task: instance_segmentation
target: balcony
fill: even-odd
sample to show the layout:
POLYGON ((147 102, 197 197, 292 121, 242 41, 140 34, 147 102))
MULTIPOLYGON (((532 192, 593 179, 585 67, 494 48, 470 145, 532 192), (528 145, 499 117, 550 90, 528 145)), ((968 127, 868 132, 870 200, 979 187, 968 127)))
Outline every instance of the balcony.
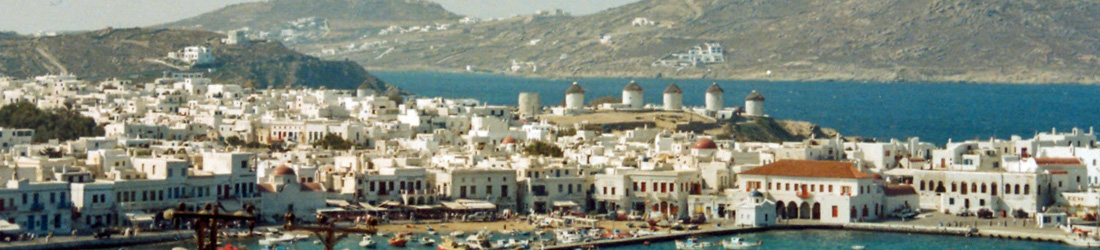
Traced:
POLYGON ((796 194, 799 198, 804 199, 808 199, 812 197, 810 193, 808 191, 802 190, 804 191, 800 191, 796 194))
POLYGON ((44 210, 45 206, 43 203, 33 203, 30 208, 31 211, 40 211, 44 210))
POLYGON ((57 204, 57 208, 60 209, 68 209, 72 208, 72 203, 68 201, 62 201, 57 204))

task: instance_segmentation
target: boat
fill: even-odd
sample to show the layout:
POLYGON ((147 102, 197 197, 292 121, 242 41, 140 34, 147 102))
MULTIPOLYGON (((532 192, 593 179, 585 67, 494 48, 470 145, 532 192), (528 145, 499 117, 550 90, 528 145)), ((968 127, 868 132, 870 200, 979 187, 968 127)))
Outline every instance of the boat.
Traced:
POLYGON ((726 241, 721 241, 722 244, 725 249, 741 249, 753 247, 757 246, 762 245, 762 241, 752 242, 746 242, 741 238, 737 237, 733 237, 726 241))
POLYGON ((1080 236, 1070 235, 1064 240, 1066 244, 1077 247, 1088 248, 1093 248, 1100 247, 1100 240, 1094 238, 1084 237, 1080 236))
POLYGON ((495 247, 501 249, 525 249, 529 248, 530 242, 529 240, 518 240, 511 238, 506 240, 502 239, 497 241, 495 247))
POLYGON ((437 245, 437 250, 468 250, 469 248, 464 245, 457 242, 452 238, 450 237, 443 237, 441 243, 437 245))
POLYGON ((506 230, 501 230, 500 233, 504 235, 510 235, 514 233, 514 231, 513 230, 509 230, 505 229, 506 230))
POLYGON ((555 230, 555 239, 561 244, 567 244, 583 242, 584 238, 582 234, 569 230, 561 229, 563 230, 555 230))
POLYGON ((408 243, 409 239, 403 234, 398 233, 400 234, 397 234, 393 237, 388 240, 388 242, 391 246, 398 247, 403 247, 408 243))
POLYGON ((450 236, 455 237, 460 237, 466 233, 462 231, 455 231, 451 233, 450 236))
POLYGON ((420 240, 421 245, 425 246, 429 246, 434 244, 436 243, 435 240, 428 237, 422 237, 420 240))
POLYGON ((700 250, 708 248, 712 245, 708 242, 701 242, 694 238, 689 238, 685 241, 675 240, 676 250, 700 250))
POLYGON ((490 241, 491 236, 489 233, 482 231, 471 235, 466 238, 466 244, 472 249, 491 249, 492 245, 490 241))
POLYGON ((865 246, 861 245, 853 245, 851 248, 854 250, 861 250, 865 248, 865 246))
POLYGON ((375 242, 373 240, 370 236, 363 236, 362 240, 360 241, 358 245, 361 247, 368 248, 372 248, 375 246, 375 242))
POLYGON ((263 239, 259 240, 259 244, 265 246, 272 245, 278 243, 295 241, 296 236, 291 234, 284 234, 280 235, 272 234, 267 236, 263 239))

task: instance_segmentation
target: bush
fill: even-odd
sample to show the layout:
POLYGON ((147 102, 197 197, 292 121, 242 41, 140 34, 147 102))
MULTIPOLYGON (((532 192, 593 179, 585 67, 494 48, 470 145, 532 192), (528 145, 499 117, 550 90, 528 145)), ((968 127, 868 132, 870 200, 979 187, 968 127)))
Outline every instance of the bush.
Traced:
POLYGON ((31 129, 35 130, 33 142, 46 142, 52 139, 57 139, 62 141, 73 140, 81 137, 105 135, 103 127, 97 125, 93 119, 83 116, 71 109, 62 109, 42 110, 37 108, 34 104, 27 102, 19 102, 0 107, 0 127, 10 128, 31 129))
POLYGON ((313 143, 313 146, 320 148, 326 148, 336 150, 346 150, 350 149, 353 145, 352 143, 345 140, 341 137, 335 134, 327 133, 322 139, 317 141, 313 143))
POLYGON ((539 155, 555 157, 563 157, 563 152, 561 148, 555 145, 548 143, 540 141, 534 141, 533 143, 529 144, 524 148, 523 152, 530 155, 539 155))

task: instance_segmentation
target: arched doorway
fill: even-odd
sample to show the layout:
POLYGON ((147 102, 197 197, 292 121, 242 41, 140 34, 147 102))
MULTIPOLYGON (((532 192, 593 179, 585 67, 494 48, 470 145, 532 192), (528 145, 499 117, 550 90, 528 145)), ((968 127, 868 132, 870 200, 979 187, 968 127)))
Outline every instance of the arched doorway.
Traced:
POLYGON ((779 218, 781 218, 785 219, 785 205, 783 201, 778 201, 776 207, 776 213, 779 218))
POLYGON ((799 211, 798 210, 798 204, 794 202, 791 202, 787 207, 787 212, 786 217, 789 218, 799 218, 798 216, 799 211))
POLYGON ((802 219, 810 219, 812 215, 811 214, 811 208, 809 203, 807 202, 803 202, 800 206, 799 213, 799 218, 802 219))
POLYGON ((821 219, 821 208, 820 203, 816 202, 813 204, 812 211, 812 219, 818 220, 821 219))

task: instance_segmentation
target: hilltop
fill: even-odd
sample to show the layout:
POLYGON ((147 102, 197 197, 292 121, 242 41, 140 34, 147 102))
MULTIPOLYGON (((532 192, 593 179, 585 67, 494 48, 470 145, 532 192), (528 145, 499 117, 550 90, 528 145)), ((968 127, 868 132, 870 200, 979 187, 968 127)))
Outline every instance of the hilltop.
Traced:
MULTIPOLYGON (((716 78, 737 79, 897 81, 944 81, 1042 83, 1100 83, 1100 14, 1100 4, 1089 1, 869 0, 828 1, 822 0, 645 0, 585 16, 553 15, 535 15, 457 26, 448 30, 364 38, 364 43, 387 42, 375 48, 352 51, 330 56, 356 60, 372 69, 457 71, 469 69, 525 75, 561 77, 579 76, 716 78), (720 43, 724 49, 724 62, 690 67, 664 67, 652 66, 658 59, 706 42, 720 43), (633 25, 638 20, 650 21, 633 25)), ((296 47, 308 53, 319 53, 317 47, 337 47, 346 42, 334 42, 310 47, 296 47)))
POLYGON ((138 80, 149 80, 161 76, 166 71, 206 72, 207 76, 217 81, 261 88, 271 86, 276 87, 291 86, 340 88, 349 89, 365 83, 377 90, 385 90, 389 87, 354 62, 344 61, 328 61, 296 52, 277 42, 257 41, 247 45, 228 45, 221 42, 225 35, 202 31, 133 28, 135 29, 109 29, 47 37, 11 37, 0 40, 0 75, 22 78, 46 74, 70 73, 89 80, 96 80, 108 78, 122 78, 138 80), (164 59, 167 54, 185 47, 199 45, 209 47, 218 61, 213 65, 194 68, 184 67, 171 63, 164 59))

